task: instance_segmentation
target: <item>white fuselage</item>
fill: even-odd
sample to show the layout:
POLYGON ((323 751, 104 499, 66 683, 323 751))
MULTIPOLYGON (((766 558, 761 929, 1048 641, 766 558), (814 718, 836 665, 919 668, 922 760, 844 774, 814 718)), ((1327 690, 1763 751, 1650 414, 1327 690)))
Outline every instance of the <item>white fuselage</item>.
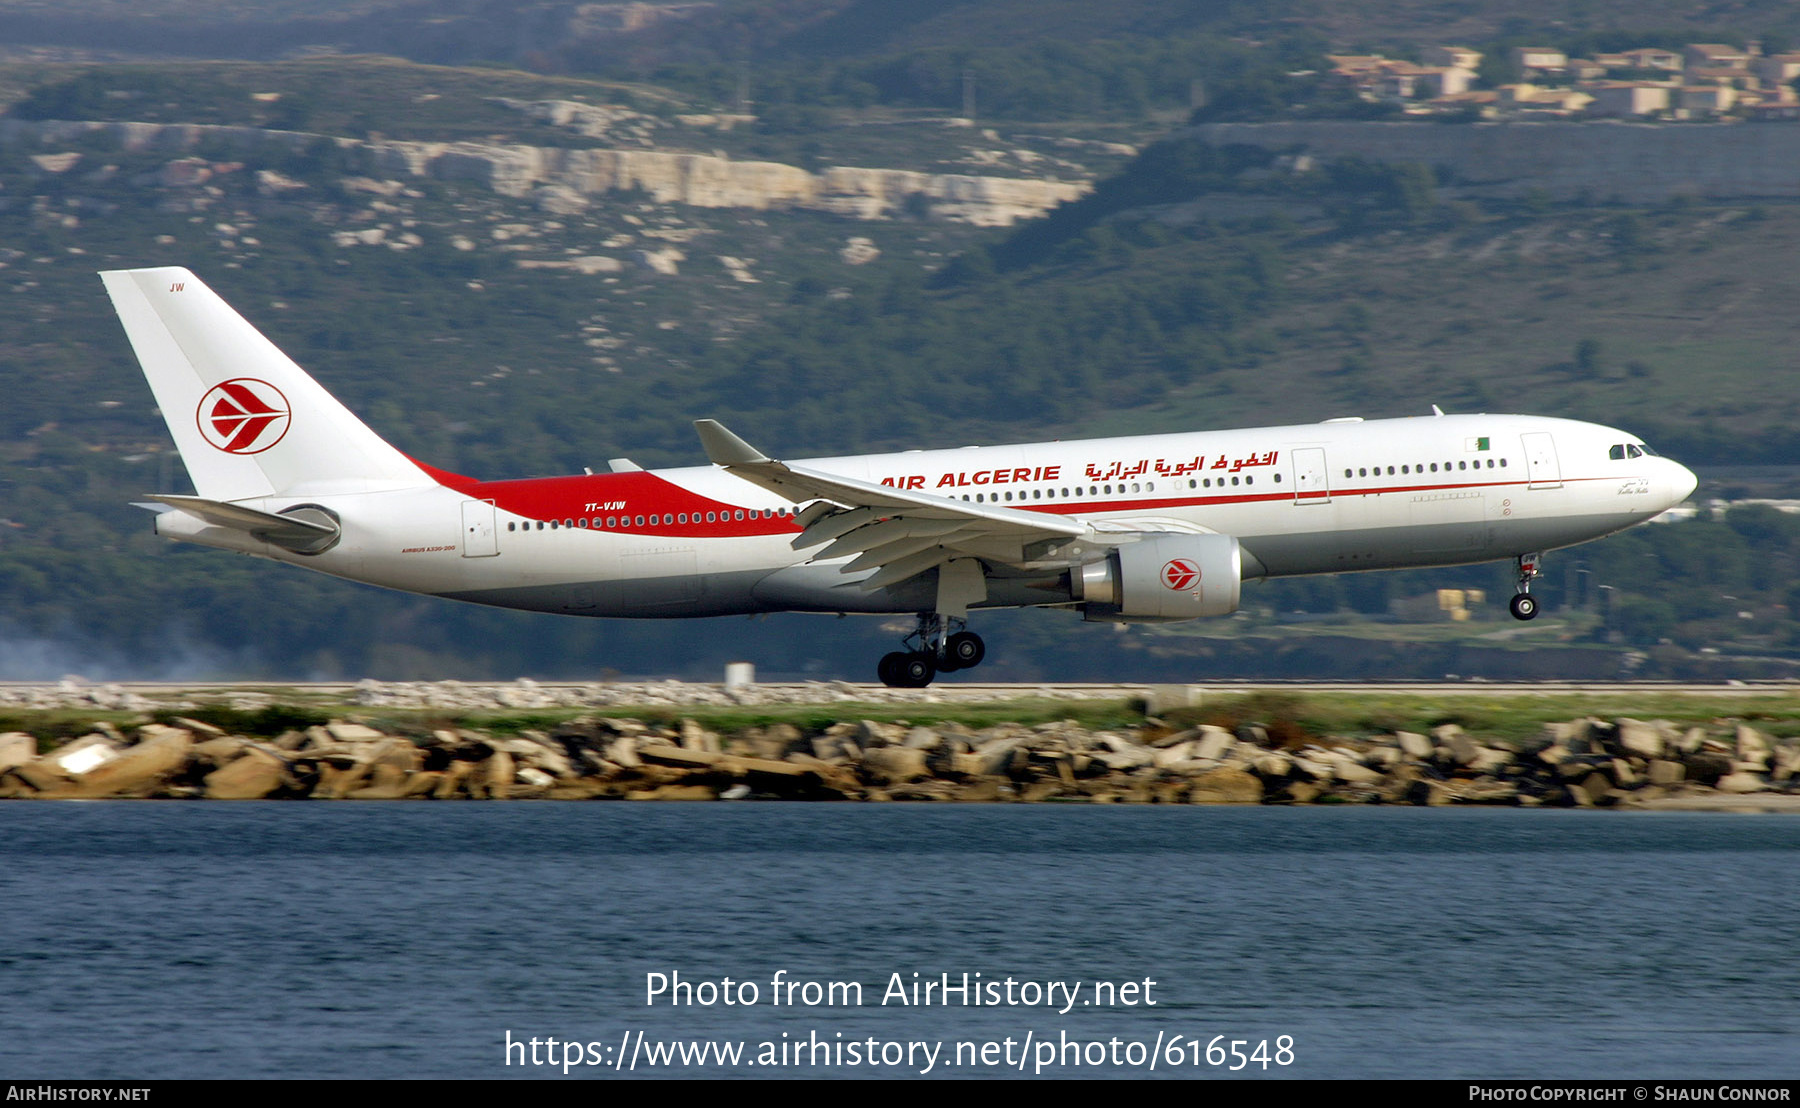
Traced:
MULTIPOLYGON (((1687 498, 1695 479, 1682 465, 1646 452, 1636 436, 1591 423, 1515 415, 1454 415, 811 459, 794 465, 914 492, 1082 519, 1100 529, 1225 534, 1242 544, 1244 578, 1470 563, 1511 557, 1592 540, 1647 520, 1687 498)), ((323 554, 303 555, 170 513, 165 533, 384 586, 515 608, 601 616, 695 616, 769 611, 918 612, 933 607, 931 588, 918 580, 869 591, 857 585, 869 573, 842 574, 847 558, 812 562, 818 550, 794 550, 796 505, 716 466, 484 483, 428 470, 438 485, 378 492, 296 494, 242 502, 274 514, 313 504, 341 519, 341 539, 323 554)), ((999 569, 990 576, 985 607, 1069 604, 1040 574, 999 569)))

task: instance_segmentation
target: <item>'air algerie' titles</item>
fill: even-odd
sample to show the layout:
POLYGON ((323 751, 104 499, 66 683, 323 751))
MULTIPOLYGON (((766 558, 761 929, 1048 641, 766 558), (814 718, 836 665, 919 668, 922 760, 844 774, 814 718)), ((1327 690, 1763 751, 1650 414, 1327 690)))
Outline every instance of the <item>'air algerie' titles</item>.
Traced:
MULTIPOLYGON (((963 471, 943 474, 936 483, 935 488, 984 486, 1060 480, 1062 471, 1061 465, 1034 467, 1020 467, 969 472, 963 471)), ((925 489, 926 476, 920 475, 909 476, 883 478, 881 485, 904 489, 925 489)))
MULTIPOLYGON (((1104 463, 1090 463, 1085 466, 1085 478, 1089 480, 1127 480, 1144 475, 1153 469, 1160 477, 1186 477, 1206 469, 1223 470, 1234 474, 1248 468, 1274 466, 1278 461, 1280 451, 1269 451, 1236 458, 1221 456, 1208 465, 1205 457, 1199 455, 1188 461, 1161 459, 1104 463)), ((1061 465, 949 472, 941 475, 932 487, 939 489, 1058 481, 1063 479, 1061 465)), ((887 487, 924 490, 929 479, 925 474, 884 477, 880 483, 887 487)))

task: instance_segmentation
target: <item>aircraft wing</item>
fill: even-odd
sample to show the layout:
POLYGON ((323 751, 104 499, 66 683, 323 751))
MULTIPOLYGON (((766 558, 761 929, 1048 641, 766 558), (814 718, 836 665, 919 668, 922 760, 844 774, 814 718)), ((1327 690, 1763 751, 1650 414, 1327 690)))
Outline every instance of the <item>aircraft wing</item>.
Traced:
POLYGON ((699 420, 694 423, 710 459, 733 474, 796 502, 821 501, 795 517, 803 531, 792 541, 796 551, 821 546, 813 561, 857 555, 841 569, 845 573, 876 569, 861 585, 871 590, 902 582, 957 557, 973 557, 1023 568, 1077 564, 1092 557, 1094 532, 1085 521, 895 488, 792 465, 771 459, 713 420, 699 420))

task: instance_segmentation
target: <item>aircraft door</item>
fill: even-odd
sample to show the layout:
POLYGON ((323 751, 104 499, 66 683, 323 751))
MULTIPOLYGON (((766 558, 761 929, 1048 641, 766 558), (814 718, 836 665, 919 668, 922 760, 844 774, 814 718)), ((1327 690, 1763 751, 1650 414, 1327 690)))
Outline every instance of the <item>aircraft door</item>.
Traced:
POLYGON ((495 503, 491 500, 485 501, 470 500, 462 502, 463 550, 462 556, 466 558, 496 556, 498 552, 495 503))
POLYGON ((1552 435, 1547 432, 1531 432, 1522 435, 1530 489, 1553 489, 1562 487, 1559 464, 1552 435))
POLYGON ((1295 504, 1328 503, 1330 496, 1324 448, 1291 448, 1290 455, 1292 460, 1295 504))

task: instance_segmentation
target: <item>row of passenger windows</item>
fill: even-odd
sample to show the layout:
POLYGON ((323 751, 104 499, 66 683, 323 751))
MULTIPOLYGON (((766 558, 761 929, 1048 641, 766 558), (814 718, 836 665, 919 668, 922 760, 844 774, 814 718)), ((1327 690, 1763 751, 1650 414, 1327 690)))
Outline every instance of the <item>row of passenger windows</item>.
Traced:
MULTIPOLYGON (((1391 476, 1398 474, 1402 475, 1432 473, 1440 472, 1440 465, 1434 462, 1429 464, 1385 466, 1385 474, 1391 476)), ((1382 466, 1370 467, 1344 468, 1344 478, 1358 477, 1382 476, 1384 472, 1382 466)), ((1471 469, 1470 463, 1465 460, 1456 463, 1446 462, 1442 464, 1442 471, 1447 472, 1471 469)), ((1485 460, 1485 469, 1496 469, 1496 461, 1490 458, 1485 460)), ((1506 458, 1500 458, 1497 463, 1499 468, 1506 468, 1508 464, 1506 458)), ((1483 460, 1477 459, 1472 467, 1478 470, 1483 468, 1483 460)))
MULTIPOLYGON (((1063 499, 1134 494, 1156 491, 1157 482, 1122 482, 1116 484, 1064 487, 1046 490, 1033 489, 1028 496, 1025 491, 988 494, 961 495, 961 499, 977 503, 1050 499, 1063 499)), ((1192 489, 1215 487, 1215 478, 1189 479, 1185 487, 1192 489)), ((1229 477, 1229 486, 1254 485, 1254 475, 1229 477)), ((1179 491, 1181 482, 1165 482, 1165 491, 1179 491)), ((1216 488, 1227 488, 1227 478, 1222 476, 1216 479, 1216 488)), ((1276 474, 1272 476, 1275 483, 1281 483, 1282 475, 1276 474)))
MULTIPOLYGON (((580 529, 613 529, 621 527, 669 526, 678 524, 731 522, 791 515, 792 509, 776 509, 723 511, 700 513, 670 513, 630 516, 611 516, 574 519, 535 521, 535 530, 580 529)), ((533 521, 517 522, 508 522, 508 531, 534 530, 533 521)))

